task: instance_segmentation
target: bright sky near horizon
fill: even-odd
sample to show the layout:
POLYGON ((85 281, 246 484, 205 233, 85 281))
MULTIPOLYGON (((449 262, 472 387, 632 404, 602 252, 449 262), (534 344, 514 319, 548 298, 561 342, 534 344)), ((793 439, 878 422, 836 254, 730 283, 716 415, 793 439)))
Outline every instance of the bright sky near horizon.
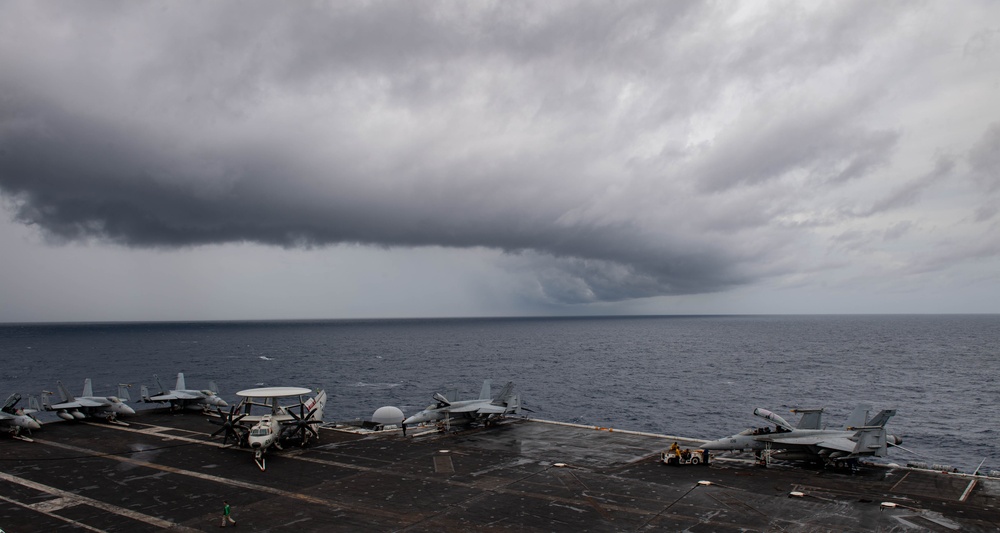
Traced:
POLYGON ((928 2, 308 2, 93 2, 8 0, 0 5, 0 322, 630 314, 772 313, 999 313, 1000 294, 1000 4, 994 1, 928 2))

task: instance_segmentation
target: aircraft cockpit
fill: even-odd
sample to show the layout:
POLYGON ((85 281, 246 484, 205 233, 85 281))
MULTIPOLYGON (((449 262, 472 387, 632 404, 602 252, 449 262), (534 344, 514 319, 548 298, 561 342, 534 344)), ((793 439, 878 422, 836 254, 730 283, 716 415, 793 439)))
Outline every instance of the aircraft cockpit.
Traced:
POLYGON ((271 430, 270 426, 266 426, 262 427, 256 427, 250 430, 250 437, 259 437, 266 436, 271 434, 271 430))

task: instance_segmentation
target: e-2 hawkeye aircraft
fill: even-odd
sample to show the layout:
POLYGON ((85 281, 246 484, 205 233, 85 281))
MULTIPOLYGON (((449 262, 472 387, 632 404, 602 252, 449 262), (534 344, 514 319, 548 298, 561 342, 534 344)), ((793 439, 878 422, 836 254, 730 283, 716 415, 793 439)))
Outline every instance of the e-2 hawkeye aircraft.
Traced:
POLYGON ((765 462, 771 457, 784 460, 821 462, 827 465, 844 466, 860 457, 869 456, 886 457, 888 446, 898 446, 903 443, 900 437, 886 434, 885 423, 896 414, 896 410, 883 410, 868 420, 871 406, 863 404, 858 406, 849 418, 843 429, 821 429, 822 409, 792 410, 796 413, 803 413, 798 425, 794 427, 778 415, 765 409, 757 408, 753 414, 774 423, 775 427, 751 428, 732 436, 702 444, 701 448, 707 450, 753 450, 759 461, 765 462))
POLYGON ((30 415, 34 410, 16 408, 16 404, 20 401, 22 395, 15 393, 10 395, 0 410, 0 427, 4 427, 12 438, 32 442, 30 438, 21 435, 21 432, 26 430, 30 434, 31 430, 36 430, 41 428, 40 422, 30 415))
POLYGON ((497 418, 509 413, 520 414, 522 408, 519 395, 513 394, 513 382, 508 382, 494 399, 491 394, 491 380, 484 380, 479 399, 455 401, 450 400, 440 393, 436 393, 432 396, 437 402, 403 421, 404 426, 457 418, 467 421, 482 421, 488 424, 497 418))
POLYGON ((222 427, 211 435, 216 436, 223 432, 223 446, 227 445, 231 437, 238 446, 253 448, 256 465, 263 471, 266 467, 264 455, 271 447, 281 449, 281 442, 298 438, 303 446, 307 445, 311 437, 319 440, 319 434, 314 426, 321 424, 327 394, 321 390, 312 398, 305 397, 312 392, 309 388, 293 387, 265 387, 239 391, 235 394, 242 398, 239 404, 231 408, 228 415, 217 408, 218 419, 208 419, 213 423, 222 427), (287 398, 297 398, 290 403, 280 403, 287 398), (256 415, 252 411, 254 406, 258 406, 256 415))
MULTIPOLYGON (((49 399, 54 393, 47 391, 42 392, 41 406, 37 405, 37 402, 33 396, 30 401, 32 408, 38 410, 55 411, 57 416, 65 420, 81 420, 88 417, 98 417, 105 418, 108 422, 123 425, 128 425, 117 421, 117 415, 134 415, 135 411, 117 396, 94 396, 91 378, 86 378, 81 396, 75 397, 67 390, 61 381, 57 381, 57 386, 62 402, 53 405, 49 399)), ((119 385, 119 396, 128 397, 125 385, 119 385)))
POLYGON ((140 390, 142 402, 169 402, 171 410, 185 408, 207 411, 213 407, 227 407, 228 405, 218 394, 218 386, 213 382, 209 382, 209 388, 204 390, 187 389, 183 373, 178 373, 175 388, 168 391, 160 382, 158 376, 154 374, 154 380, 160 392, 155 395, 151 395, 147 386, 142 385, 140 390))

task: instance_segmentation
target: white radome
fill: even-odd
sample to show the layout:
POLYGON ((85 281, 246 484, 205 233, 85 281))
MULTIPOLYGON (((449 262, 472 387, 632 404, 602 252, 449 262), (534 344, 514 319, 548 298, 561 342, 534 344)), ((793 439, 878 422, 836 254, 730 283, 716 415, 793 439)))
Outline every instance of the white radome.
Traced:
POLYGON ((392 406, 384 406, 376 410, 372 416, 372 422, 377 424, 388 425, 399 425, 405 417, 403 413, 399 408, 392 406))

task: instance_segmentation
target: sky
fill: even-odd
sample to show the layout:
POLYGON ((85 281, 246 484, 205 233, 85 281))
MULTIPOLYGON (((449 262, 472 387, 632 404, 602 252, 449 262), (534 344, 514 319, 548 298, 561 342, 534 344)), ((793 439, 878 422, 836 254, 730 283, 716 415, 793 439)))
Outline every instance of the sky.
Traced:
POLYGON ((99 2, 5 0, 0 12, 0 322, 668 314, 999 313, 1000 307, 1000 2, 898 2, 464 2, 99 2))

